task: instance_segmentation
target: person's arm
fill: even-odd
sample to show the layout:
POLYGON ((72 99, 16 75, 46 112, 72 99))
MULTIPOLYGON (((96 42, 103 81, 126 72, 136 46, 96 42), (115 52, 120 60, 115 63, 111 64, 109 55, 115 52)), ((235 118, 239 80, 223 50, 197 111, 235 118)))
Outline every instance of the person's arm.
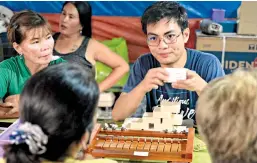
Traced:
POLYGON ((4 103, 2 99, 0 101, 0 118, 6 116, 4 115, 12 109, 13 108, 9 105, 12 105, 8 103, 4 103))
POLYGON ((6 106, 6 104, 4 104, 4 98, 7 93, 8 83, 10 83, 9 76, 11 75, 7 75, 11 72, 6 68, 6 64, 3 63, 5 62, 1 62, 0 65, 0 102, 1 100, 0 105, 0 110, 2 110, 1 108, 6 106))
POLYGON ((168 73, 162 68, 153 68, 148 71, 144 78, 139 84, 130 84, 130 83, 139 83, 137 82, 133 82, 134 79, 135 81, 136 75, 133 76, 133 72, 130 76, 127 84, 129 83, 130 85, 136 85, 132 90, 127 93, 122 93, 118 99, 117 99, 112 112, 112 117, 115 121, 120 120, 122 120, 130 116, 134 113, 136 112, 136 110, 145 96, 145 94, 153 89, 157 89, 159 86, 163 86, 165 81, 168 79, 168 73))
POLYGON ((0 65, 0 101, 1 99, 0 106, 0 117, 13 117, 14 114, 17 118, 17 115, 14 113, 18 113, 19 97, 19 95, 15 95, 9 96, 4 99, 4 98, 8 92, 9 83, 11 82, 11 78, 9 78, 13 75, 10 73, 12 73, 11 69, 8 68, 8 64, 7 64, 3 62, 0 65))
POLYGON ((144 88, 143 90, 142 86, 138 85, 138 86, 134 88, 131 92, 127 93, 123 92, 118 99, 117 99, 112 112, 112 117, 114 121, 122 120, 132 115, 136 110, 140 104, 143 99, 145 95, 144 88))
POLYGON ((21 95, 18 94, 9 96, 5 99, 5 104, 10 104, 8 105, 12 107, 11 108, 7 113, 6 111, 6 116, 14 115, 14 116, 19 114, 19 102, 20 96, 21 95))
POLYGON ((7 92, 8 83, 9 83, 8 79, 8 75, 6 74, 8 70, 0 67, 0 102, 1 100, 0 105, 0 118, 2 117, 6 117, 6 113, 13 109, 12 104, 13 103, 8 102, 3 99, 7 92))
POLYGON ((9 71, 8 69, 1 67, 4 66, 0 64, 0 99, 3 104, 4 100, 3 99, 7 92, 8 84, 9 83, 10 83, 9 77, 8 72, 9 74, 8 70, 9 71))
POLYGON ((1 98, 0 107, 0 118, 9 118, 18 117, 19 115, 19 99, 20 95, 18 94, 16 95, 11 95, 6 98, 5 98, 4 102, 1 98))
POLYGON ((120 79, 129 71, 129 66, 124 59, 117 54, 110 50, 108 47, 101 43, 93 39, 90 40, 90 44, 88 47, 90 51, 93 51, 93 59, 96 61, 98 61, 103 63, 112 68, 112 71, 105 80, 100 83, 99 84, 100 93, 110 88, 120 79))

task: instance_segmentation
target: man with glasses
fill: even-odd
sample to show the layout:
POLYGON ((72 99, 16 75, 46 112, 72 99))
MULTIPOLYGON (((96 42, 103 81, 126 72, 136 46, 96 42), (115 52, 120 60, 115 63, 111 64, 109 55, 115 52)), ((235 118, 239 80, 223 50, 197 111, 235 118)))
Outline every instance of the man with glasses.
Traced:
POLYGON ((114 120, 120 120, 128 117, 135 113, 142 100, 146 97, 146 111, 151 112, 154 106, 159 105, 161 100, 177 101, 181 101, 181 112, 184 116, 184 119, 195 119, 195 106, 199 95, 208 82, 217 77, 224 76, 224 72, 218 59, 214 55, 191 49, 185 48, 185 44, 188 40, 190 31, 188 27, 188 20, 186 10, 179 3, 167 1, 165 2, 156 2, 145 10, 141 20, 143 32, 147 35, 147 43, 151 53, 140 56, 134 64, 130 74, 130 76, 123 90, 123 92, 116 102, 112 115, 114 120), (182 81, 178 81, 175 83, 164 83, 168 78, 168 74, 164 68, 187 68, 187 79, 182 81))

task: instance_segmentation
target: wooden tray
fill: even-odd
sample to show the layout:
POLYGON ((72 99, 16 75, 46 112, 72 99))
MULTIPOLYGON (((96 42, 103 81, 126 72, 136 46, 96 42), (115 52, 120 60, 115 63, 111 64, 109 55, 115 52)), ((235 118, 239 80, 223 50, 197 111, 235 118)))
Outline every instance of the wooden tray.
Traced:
POLYGON ((104 130, 98 125, 95 131, 91 138, 92 140, 86 152, 97 158, 105 158, 103 157, 112 158, 125 158, 133 160, 156 160, 172 162, 192 162, 194 133, 194 128, 189 128, 187 133, 167 133, 156 131, 127 130, 123 131, 119 130, 104 130))

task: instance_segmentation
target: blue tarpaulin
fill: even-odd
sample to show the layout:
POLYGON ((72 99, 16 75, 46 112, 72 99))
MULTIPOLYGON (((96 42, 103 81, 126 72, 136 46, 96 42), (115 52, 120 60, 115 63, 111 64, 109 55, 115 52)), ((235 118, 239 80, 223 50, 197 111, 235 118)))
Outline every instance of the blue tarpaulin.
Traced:
MULTIPOLYGON (((137 17, 142 15, 142 13, 149 5, 153 3, 153 1, 110 1, 112 2, 106 1, 90 1, 89 3, 92 5, 93 15, 100 16, 130 16, 137 17)), ((213 8, 218 9, 222 9, 226 10, 226 18, 237 18, 237 8, 240 6, 241 2, 239 1, 196 1, 198 2, 190 1, 178 1, 187 9, 189 18, 211 18, 211 13, 213 8)), ((60 13, 62 7, 63 1, 1 1, 0 4, 9 8, 14 11, 18 11, 26 9, 30 9, 40 13, 60 13)))

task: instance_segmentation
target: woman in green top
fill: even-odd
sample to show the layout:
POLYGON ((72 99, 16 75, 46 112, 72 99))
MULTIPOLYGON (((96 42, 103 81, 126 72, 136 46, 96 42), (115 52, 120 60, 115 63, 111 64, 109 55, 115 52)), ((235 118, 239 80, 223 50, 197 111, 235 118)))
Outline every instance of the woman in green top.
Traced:
POLYGON ((12 43, 13 47, 20 55, 6 60, 0 63, 0 99, 2 102, 0 105, 0 117, 18 117, 17 113, 18 111, 17 107, 19 99, 19 95, 23 88, 24 84, 32 75, 46 67, 53 64, 59 63, 65 61, 62 59, 57 57, 53 57, 52 52, 53 54, 54 41, 52 37, 49 23, 40 15, 32 11, 25 10, 17 13, 11 18, 10 23, 8 27, 8 40, 12 43))
POLYGON ((3 160, 0 160, 0 163, 38 163, 42 162, 47 163, 54 162, 77 163, 115 163, 115 161, 101 159, 97 160, 89 160, 84 157, 86 147, 90 139, 90 136, 96 122, 96 108, 99 96, 99 88, 90 69, 74 63, 63 63, 46 68, 34 75, 27 81, 20 98, 20 125, 10 136, 11 144, 5 147, 5 156, 3 160))

